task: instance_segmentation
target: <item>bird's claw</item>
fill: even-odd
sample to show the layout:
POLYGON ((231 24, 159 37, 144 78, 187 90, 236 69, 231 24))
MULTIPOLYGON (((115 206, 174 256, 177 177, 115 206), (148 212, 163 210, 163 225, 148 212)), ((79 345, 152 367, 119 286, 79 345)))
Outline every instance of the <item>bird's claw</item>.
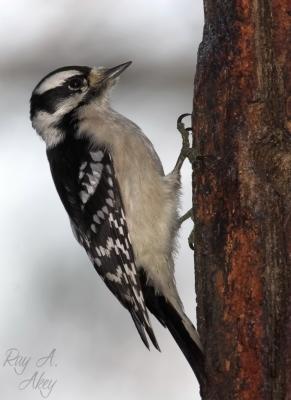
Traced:
POLYGON ((189 113, 183 113, 185 114, 181 114, 178 118, 177 120, 177 124, 178 126, 181 122, 182 124, 182 121, 185 117, 193 115, 189 113))
POLYGON ((188 244, 190 248, 190 249, 194 251, 195 236, 195 232, 194 227, 188 238, 188 244))
MULTIPOLYGON (((196 148, 190 146, 189 136, 189 132, 193 132, 191 127, 185 128, 183 121, 184 118, 193 114, 185 113, 178 117, 177 122, 177 130, 181 133, 182 139, 182 147, 175 169, 181 170, 180 169, 186 157, 193 166, 197 159, 197 155, 195 149, 196 148)), ((191 208, 185 215, 180 218, 179 223, 180 226, 187 219, 191 217, 193 220, 193 211, 191 208)), ((188 243, 190 248, 194 251, 194 229, 193 229, 188 239, 188 243)))
POLYGON ((192 115, 188 113, 183 113, 185 114, 180 115, 177 120, 177 128, 180 133, 182 137, 182 148, 175 167, 175 170, 180 171, 181 168, 185 159, 187 158, 190 160, 191 153, 191 149, 189 141, 189 132, 192 131, 192 127, 185 128, 185 126, 183 122, 183 119, 188 116, 192 115))
POLYGON ((191 116, 191 114, 187 113, 183 113, 185 114, 180 115, 177 120, 177 128, 180 133, 181 133, 183 141, 183 145, 185 145, 185 141, 186 143, 188 140, 188 146, 189 148, 189 131, 192 131, 192 129, 191 127, 187 128, 185 128, 185 126, 183 122, 183 119, 188 116, 191 116))

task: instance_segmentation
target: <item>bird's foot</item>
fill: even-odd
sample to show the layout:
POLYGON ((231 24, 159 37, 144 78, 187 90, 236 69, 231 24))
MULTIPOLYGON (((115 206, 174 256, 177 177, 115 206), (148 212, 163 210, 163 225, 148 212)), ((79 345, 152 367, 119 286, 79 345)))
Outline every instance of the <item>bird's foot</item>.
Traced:
POLYGON ((193 144, 193 136, 192 139, 192 145, 190 146, 189 132, 193 132, 191 127, 186 128, 183 122, 183 119, 188 116, 191 116, 191 114, 187 113, 180 115, 177 121, 177 129, 180 133, 182 137, 182 148, 175 166, 174 171, 175 171, 179 172, 186 158, 187 158, 193 166, 199 156, 193 144))
MULTIPOLYGON (((193 132, 191 127, 186 128, 183 122, 184 118, 192 114, 186 113, 179 116, 177 120, 177 129, 180 133, 182 137, 182 148, 179 155, 177 162, 174 169, 175 172, 179 172, 186 158, 188 158, 194 169, 195 164, 199 156, 199 155, 193 144, 193 136, 192 139, 192 145, 190 146, 189 132, 193 132)), ((190 218, 193 220, 193 208, 187 211, 184 215, 180 217, 179 222, 179 228, 183 222, 190 218)), ((190 248, 194 251, 194 227, 188 239, 188 243, 190 248)))
POLYGON ((193 219, 193 210, 191 207, 191 209, 187 211, 184 215, 179 218, 179 226, 181 226, 183 222, 184 222, 188 219, 190 218, 193 219))
MULTIPOLYGON (((184 215, 179 218, 179 226, 180 228, 183 223, 184 222, 190 218, 191 218, 193 222, 193 208, 189 209, 184 215)), ((193 251, 194 249, 194 227, 188 238, 188 242, 189 246, 193 251)))
POLYGON ((188 116, 191 116, 191 114, 187 113, 180 115, 177 121, 177 129, 180 133, 182 137, 182 147, 177 161, 174 170, 178 172, 179 172, 182 166, 185 159, 188 158, 188 160, 191 153, 191 150, 189 138, 189 132, 192 131, 192 127, 186 128, 183 122, 183 119, 188 116))

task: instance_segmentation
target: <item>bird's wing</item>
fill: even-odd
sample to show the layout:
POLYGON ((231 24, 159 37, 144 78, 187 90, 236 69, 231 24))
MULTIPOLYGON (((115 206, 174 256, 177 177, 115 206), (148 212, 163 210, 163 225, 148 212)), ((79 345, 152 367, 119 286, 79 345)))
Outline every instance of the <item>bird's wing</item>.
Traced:
POLYGON ((85 249, 96 270, 108 287, 119 300, 129 311, 140 335, 145 345, 149 347, 145 332, 146 331, 156 348, 159 348, 150 323, 140 282, 135 263, 134 255, 130 239, 120 192, 114 169, 112 158, 108 150, 95 148, 94 150, 85 152, 80 161, 77 172, 78 178, 74 182, 67 179, 65 188, 55 181, 59 194, 70 217, 73 232, 76 238, 85 249))

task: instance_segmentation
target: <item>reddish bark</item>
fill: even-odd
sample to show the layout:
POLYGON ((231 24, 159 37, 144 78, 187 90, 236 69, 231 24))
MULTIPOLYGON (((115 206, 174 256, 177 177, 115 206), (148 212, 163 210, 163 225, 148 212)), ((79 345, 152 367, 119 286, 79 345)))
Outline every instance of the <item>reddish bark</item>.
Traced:
POLYGON ((195 253, 196 287, 198 306, 198 327, 205 347, 208 382, 207 388, 202 388, 204 400, 212 398, 214 393, 218 399, 261 400, 270 399, 291 400, 291 101, 290 28, 291 5, 290 0, 205 0, 205 26, 203 40, 199 48, 194 97, 193 126, 195 145, 200 155, 194 167, 193 180, 193 202, 195 217, 195 253))

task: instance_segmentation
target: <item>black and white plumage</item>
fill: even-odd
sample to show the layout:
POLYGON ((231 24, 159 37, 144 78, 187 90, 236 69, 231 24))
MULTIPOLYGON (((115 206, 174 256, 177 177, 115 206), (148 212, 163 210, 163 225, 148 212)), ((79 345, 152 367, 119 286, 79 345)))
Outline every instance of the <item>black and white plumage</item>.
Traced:
POLYGON ((151 143, 135 124, 111 109, 108 98, 109 90, 120 74, 131 63, 126 63, 113 68, 65 67, 54 71, 41 80, 34 90, 31 99, 31 118, 33 126, 46 143, 48 159, 56 188, 69 217, 74 235, 86 251, 97 272, 111 291, 129 312, 144 343, 149 348, 147 335, 158 350, 159 347, 149 320, 148 310, 152 312, 162 324, 168 328, 200 381, 204 380, 202 348, 197 332, 185 314, 175 284, 173 255, 178 224, 178 198, 180 183, 180 172, 177 168, 170 174, 165 176, 159 159, 151 143))
POLYGON ((77 240, 85 249, 96 270, 108 287, 121 303, 130 312, 144 343, 148 346, 148 342, 144 330, 145 329, 154 344, 158 349, 158 345, 151 327, 136 267, 127 227, 121 198, 117 182, 115 177, 112 159, 108 151, 101 147, 92 149, 87 140, 81 139, 75 142, 68 137, 58 146, 48 149, 47 154, 56 187, 69 216, 72 228, 77 240), (73 165, 67 160, 74 160, 73 165))

